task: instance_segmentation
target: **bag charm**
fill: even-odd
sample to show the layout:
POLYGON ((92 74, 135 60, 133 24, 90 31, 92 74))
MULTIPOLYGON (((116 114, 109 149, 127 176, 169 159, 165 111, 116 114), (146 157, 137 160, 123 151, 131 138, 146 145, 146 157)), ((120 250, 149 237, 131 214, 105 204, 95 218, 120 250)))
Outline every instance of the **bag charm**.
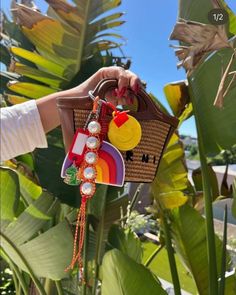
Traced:
POLYGON ((118 112, 112 105, 108 103, 114 110, 112 116, 113 114, 113 119, 109 122, 108 137, 110 142, 121 151, 126 151, 134 149, 139 143, 141 139, 142 134, 142 130, 140 125, 139 123, 134 117, 127 114, 127 111, 118 112))
POLYGON ((86 208, 87 200, 93 197, 96 190, 95 182, 96 176, 96 164, 98 160, 98 150, 101 144, 100 139, 101 126, 98 120, 98 115, 100 106, 99 103, 98 97, 94 102, 92 111, 85 125, 86 129, 84 130, 78 129, 76 133, 72 144, 68 154, 64 162, 63 167, 64 167, 72 162, 72 165, 65 169, 65 183, 71 184, 72 180, 69 173, 71 170, 74 172, 72 177, 73 179, 76 172, 76 178, 79 183, 80 180, 81 205, 78 213, 75 233, 73 255, 71 263, 66 270, 73 269, 76 262, 78 262, 81 279, 84 283, 83 272, 82 251, 84 239, 86 218, 86 208), (79 243, 77 247, 78 237, 79 239, 79 243))
POLYGON ((96 191, 96 187, 95 183, 99 183, 117 186, 123 186, 125 175, 125 167, 123 158, 119 151, 111 144, 103 140, 104 134, 101 132, 106 128, 103 128, 103 120, 99 117, 102 105, 107 106, 106 102, 101 101, 98 97, 94 98, 93 109, 88 118, 84 129, 78 128, 73 139, 73 141, 68 153, 65 158, 61 171, 61 177, 64 178, 64 182, 70 185, 76 185, 80 184, 81 204, 77 218, 75 234, 73 255, 71 263, 66 270, 73 269, 76 262, 78 261, 82 281, 84 281, 83 276, 83 264, 81 255, 83 246, 85 230, 86 216, 86 208, 87 200, 91 199, 96 191), (79 237, 79 245, 76 244, 79 237))

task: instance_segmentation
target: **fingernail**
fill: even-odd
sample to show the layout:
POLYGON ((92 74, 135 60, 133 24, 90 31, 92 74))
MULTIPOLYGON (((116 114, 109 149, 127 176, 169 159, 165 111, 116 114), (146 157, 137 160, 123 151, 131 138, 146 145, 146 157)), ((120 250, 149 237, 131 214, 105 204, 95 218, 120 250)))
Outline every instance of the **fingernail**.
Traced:
POLYGON ((112 92, 112 96, 117 96, 117 89, 113 89, 112 92))
POLYGON ((118 90, 118 97, 121 97, 119 98, 123 97, 127 89, 127 87, 124 87, 120 90, 118 90))
POLYGON ((128 105, 131 105, 132 103, 132 99, 131 98, 127 98, 126 100, 128 105))
POLYGON ((135 84, 134 89, 133 89, 135 94, 137 95, 140 89, 140 85, 139 84, 135 84))

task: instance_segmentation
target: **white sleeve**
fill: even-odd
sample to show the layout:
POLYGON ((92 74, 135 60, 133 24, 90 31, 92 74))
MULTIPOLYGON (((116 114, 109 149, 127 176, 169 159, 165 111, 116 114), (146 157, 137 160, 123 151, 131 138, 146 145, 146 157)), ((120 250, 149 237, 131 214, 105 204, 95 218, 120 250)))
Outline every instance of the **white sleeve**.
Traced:
POLYGON ((8 160, 22 154, 33 151, 36 147, 39 148, 47 148, 47 142, 43 127, 35 100, 31 100, 24 103, 19 104, 9 107, 5 107, 0 109, 0 161, 8 160))

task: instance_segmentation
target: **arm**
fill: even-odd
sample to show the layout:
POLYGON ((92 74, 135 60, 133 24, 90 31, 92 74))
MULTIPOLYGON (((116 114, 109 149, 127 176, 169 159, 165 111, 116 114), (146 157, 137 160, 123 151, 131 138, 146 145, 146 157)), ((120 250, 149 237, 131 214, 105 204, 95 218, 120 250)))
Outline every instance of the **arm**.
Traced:
POLYGON ((129 86, 135 91, 137 91, 141 84, 139 78, 131 72, 118 67, 109 67, 101 69, 80 85, 68 90, 58 92, 41 98, 37 100, 31 100, 25 103, 1 109, 1 119, 0 142, 1 146, 0 153, 0 161, 4 161, 25 153, 33 151, 37 147, 43 148, 47 147, 47 143, 45 134, 55 128, 60 124, 59 116, 56 104, 56 98, 60 97, 87 96, 88 91, 94 89, 99 81, 104 78, 116 78, 118 81, 118 91, 117 89, 118 99, 114 103, 122 104, 125 101, 121 98, 124 94, 126 87, 129 86))

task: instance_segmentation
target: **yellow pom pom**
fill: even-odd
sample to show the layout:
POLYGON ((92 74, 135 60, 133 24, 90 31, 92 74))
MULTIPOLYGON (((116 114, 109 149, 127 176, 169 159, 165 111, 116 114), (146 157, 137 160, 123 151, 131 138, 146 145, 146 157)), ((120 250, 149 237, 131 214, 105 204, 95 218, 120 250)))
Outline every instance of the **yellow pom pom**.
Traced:
POLYGON ((141 139, 142 132, 141 127, 138 121, 133 117, 129 115, 128 116, 128 120, 119 127, 118 127, 114 121, 114 119, 110 121, 108 132, 108 137, 110 142, 117 148, 122 151, 132 150, 134 148, 138 145, 141 139))

